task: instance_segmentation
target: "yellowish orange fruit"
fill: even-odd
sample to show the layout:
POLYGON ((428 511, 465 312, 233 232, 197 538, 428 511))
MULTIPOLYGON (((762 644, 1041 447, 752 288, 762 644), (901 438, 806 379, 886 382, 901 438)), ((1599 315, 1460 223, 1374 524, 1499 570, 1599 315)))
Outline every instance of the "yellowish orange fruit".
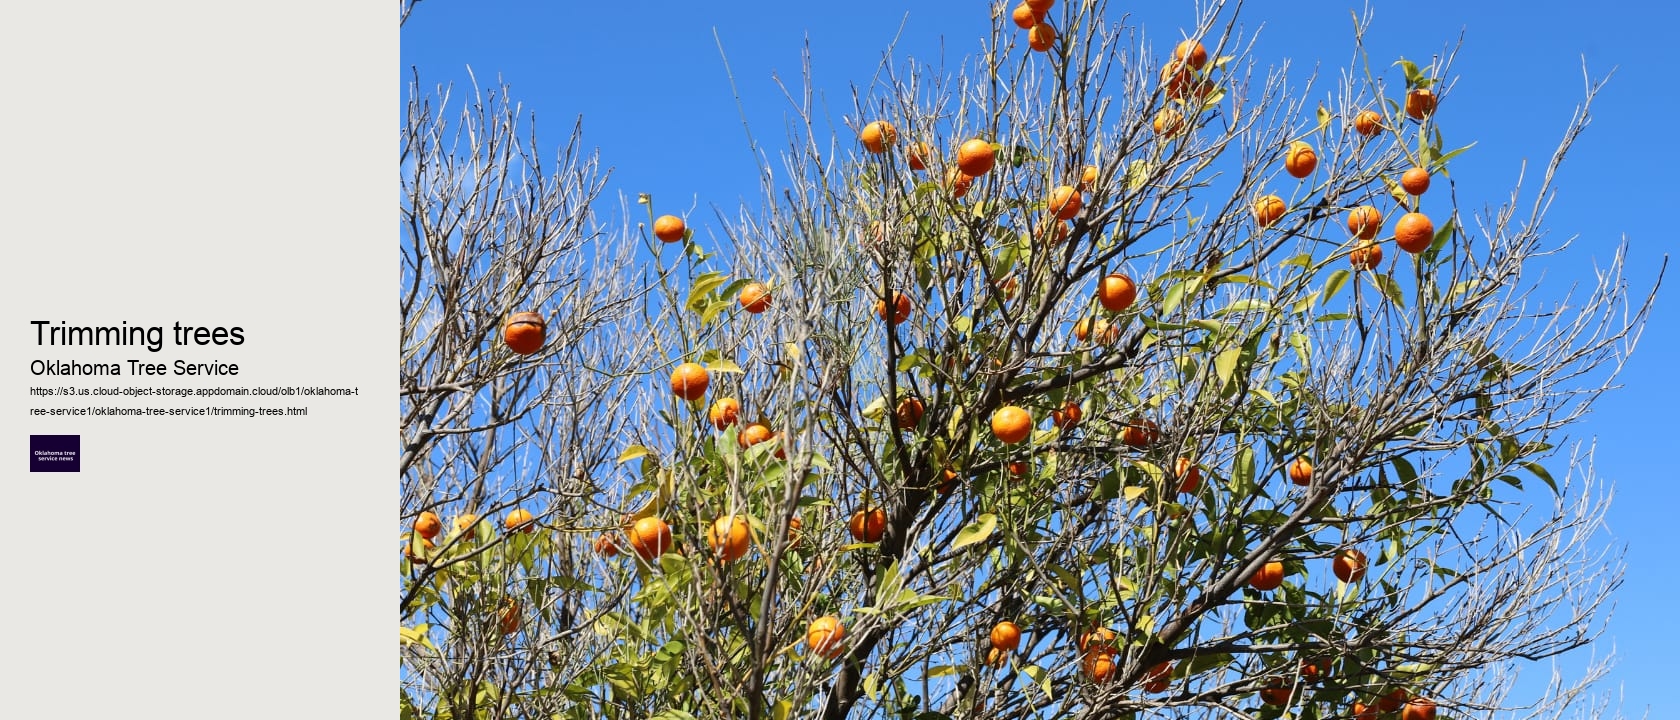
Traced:
POLYGON ((427 540, 435 538, 442 530, 442 520, 434 511, 424 511, 419 514, 414 524, 414 532, 427 540))
POLYGON ((1332 568, 1336 577, 1345 582, 1358 582, 1365 574, 1368 564, 1365 554, 1356 549, 1348 548, 1340 551, 1335 555, 1332 568))
POLYGON ((1366 205, 1354 208, 1347 216, 1347 229, 1357 238, 1363 240, 1370 240, 1376 237, 1381 229, 1383 222, 1382 214, 1375 206, 1366 205))
POLYGON ((1174 107, 1166 107, 1158 111, 1155 116, 1152 125, 1156 135, 1169 140, 1187 130, 1187 123, 1182 113, 1174 107))
POLYGON ((897 130, 893 125, 885 121, 876 120, 866 125, 860 134, 860 139, 866 150, 874 154, 880 154, 895 143, 897 138, 897 130))
POLYGON ((1287 207, 1281 197, 1274 194, 1269 194, 1260 197, 1254 201, 1251 211, 1258 225, 1262 227, 1269 227, 1277 222, 1287 211, 1287 207))
POLYGON ((1124 312, 1135 302, 1137 294, 1137 287, 1133 281, 1125 275, 1120 273, 1111 273, 1098 282, 1097 297, 1101 305, 1110 312, 1124 312))
POLYGON ((540 314, 533 312, 518 312, 508 317, 503 329, 504 343, 515 353, 521 355, 530 355, 538 351, 544 343, 545 321, 540 314))
POLYGON ((1432 91, 1426 88, 1416 88, 1408 92, 1405 103, 1405 111, 1411 119, 1421 121, 1433 114, 1437 105, 1437 100, 1432 91))
POLYGON ((1261 569, 1249 578, 1249 585, 1259 591, 1272 591, 1281 585, 1285 576, 1285 568, 1283 562, 1274 560, 1264 564, 1261 569))
POLYGON ((745 311, 752 314, 762 313, 770 307, 772 301, 769 288, 762 283, 752 282, 742 288, 738 297, 738 302, 745 311))
POLYGON ((807 644, 811 651, 827 659, 833 659, 843 651, 843 640, 846 634, 844 627, 837 616, 827 615, 813 620, 808 626, 806 638, 807 644))
POLYGON ((1314 468, 1308 459, 1304 457, 1297 457, 1288 465, 1287 472, 1290 479, 1295 485, 1304 486, 1310 485, 1313 477, 1314 468))
POLYGON ((672 532, 670 526, 659 517, 651 516, 637 520, 628 532, 629 543, 638 556, 645 561, 651 561, 663 554, 672 546, 672 532))
POLYGON ((1057 36, 1055 28, 1046 22, 1039 22, 1028 31, 1028 41, 1030 49, 1040 52, 1047 52, 1053 45, 1057 36))
POLYGON ((1312 146, 1304 142, 1296 142, 1291 144, 1285 156, 1285 169, 1293 178, 1302 179, 1312 174, 1316 168, 1318 161, 1316 153, 1312 146))
POLYGON ((1358 134, 1367 138, 1376 136, 1384 129, 1382 115, 1373 110, 1364 110, 1357 114, 1354 120, 1354 128, 1358 134))
POLYGON ((1031 434, 1033 423, 1032 415, 1026 410, 1016 406, 1005 406, 994 412, 991 419, 991 428, 995 437, 1002 442, 1008 444, 1015 444, 1023 441, 1031 434))
POLYGON ((685 400, 692 401, 704 397, 709 384, 709 374, 705 367, 696 363, 688 362, 677 365, 670 378, 670 387, 673 394, 685 400))
POLYGON ((990 632, 989 639, 993 648, 1005 652, 1012 652, 1019 647, 1021 640, 1021 630, 1014 622, 1005 620, 996 624, 990 632))
POLYGON ((731 397, 719 398, 713 403, 708 412, 709 419, 719 431, 724 430, 738 422, 739 415, 741 408, 739 401, 731 397))
POLYGON ((1413 167, 1404 172, 1399 183, 1407 193, 1414 196, 1420 196, 1428 190, 1431 180, 1431 176, 1425 168, 1419 167, 1413 167))
POLYGON ((1411 253, 1420 253, 1428 249, 1434 238, 1435 230, 1431 220, 1427 215, 1417 212, 1411 212, 1402 216, 1396 224, 1395 233, 1396 244, 1404 250, 1411 253))
POLYGON ((508 530, 529 533, 534 531, 536 527, 533 514, 522 508, 516 508, 508 513, 504 519, 504 527, 508 530))
POLYGON ((1356 271, 1372 269, 1381 264, 1383 256, 1381 244, 1371 241, 1363 241, 1360 245, 1351 251, 1349 258, 1351 264, 1356 271))
POLYGON ((1208 53, 1205 47, 1198 41, 1194 39, 1187 39, 1180 42, 1173 51, 1173 59, 1181 62, 1193 69, 1200 70, 1205 66, 1208 60, 1208 53))
POLYGON ((686 233, 686 225, 682 218, 672 215, 662 215, 654 221, 653 231, 656 237, 665 243, 673 243, 682 241, 686 233))
POLYGON ((852 516, 848 524, 848 528, 856 541, 870 543, 877 542, 883 537, 886 525, 887 519, 884 509, 879 508, 873 508, 865 510, 859 510, 852 516))
POLYGON ((750 527, 745 516, 733 515, 718 518, 707 531, 707 544, 722 561, 731 562, 744 556, 750 548, 751 542, 750 527))
POLYGON ((976 138, 964 142, 959 146, 957 156, 957 167, 963 174, 972 178, 982 176, 991 170, 995 164, 995 154, 993 146, 984 140, 976 138))
POLYGON ((1072 186, 1065 185, 1057 187, 1051 191, 1048 201, 1048 208, 1055 214, 1058 219, 1067 220, 1074 218, 1082 208, 1083 200, 1078 190, 1072 186))

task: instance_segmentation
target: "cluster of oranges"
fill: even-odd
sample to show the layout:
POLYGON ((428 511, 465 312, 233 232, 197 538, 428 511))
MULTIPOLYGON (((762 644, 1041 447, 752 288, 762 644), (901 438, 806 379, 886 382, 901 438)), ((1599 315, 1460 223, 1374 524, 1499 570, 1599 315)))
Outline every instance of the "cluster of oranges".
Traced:
POLYGON ((1046 52, 1052 47, 1057 37, 1056 29, 1047 22, 1048 11, 1054 6, 1054 0, 1025 0, 1013 9, 1011 16, 1014 23, 1019 27, 1027 31, 1028 44, 1033 51, 1046 52))

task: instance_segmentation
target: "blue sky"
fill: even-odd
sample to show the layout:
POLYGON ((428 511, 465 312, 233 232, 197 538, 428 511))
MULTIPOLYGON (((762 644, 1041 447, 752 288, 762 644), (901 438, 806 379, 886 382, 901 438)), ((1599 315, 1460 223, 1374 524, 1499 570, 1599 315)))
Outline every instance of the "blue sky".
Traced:
MULTIPOLYGON (((924 0, 899 3, 623 2, 581 10, 569 3, 424 0, 402 32, 400 83, 416 65, 424 82, 466 84, 469 66, 485 86, 503 79, 536 117, 545 143, 560 143, 573 121, 582 117, 585 144, 599 148, 604 165, 614 168, 608 194, 653 193, 662 213, 701 207, 691 220, 703 238, 710 205, 730 209, 758 195, 755 166, 719 51, 720 39, 757 140, 773 151, 780 145, 786 102, 772 74, 798 87, 802 48, 809 42, 815 84, 836 122, 850 105, 852 84, 867 85, 888 45, 898 38, 898 54, 953 62, 973 51, 989 29, 988 4, 976 1, 924 0)), ((1503 200, 1525 160, 1533 183, 1584 92, 1583 65, 1594 78, 1616 73, 1593 109, 1594 122, 1564 165, 1548 223, 1554 240, 1578 237, 1566 260, 1542 266, 1548 283, 1565 284, 1587 276, 1624 235, 1630 242, 1630 279, 1636 288, 1649 287, 1664 254, 1677 247, 1671 215, 1680 204, 1680 185, 1671 178, 1680 160, 1667 34, 1680 17, 1670 4, 1596 3, 1587 14, 1578 2, 1378 2, 1367 46, 1374 59, 1405 56, 1423 61, 1463 34, 1452 92, 1440 110, 1449 146, 1478 143, 1453 165, 1461 202, 1477 207, 1503 200)), ((1672 443, 1670 411, 1680 403, 1680 387, 1666 371, 1680 360, 1673 287, 1660 298, 1640 346, 1621 379, 1624 389, 1604 397, 1576 437, 1597 437, 1597 471, 1617 484, 1610 529, 1628 548, 1628 571, 1603 648, 1622 657, 1606 689, 1622 689, 1626 714, 1666 717, 1680 713, 1680 704, 1666 691, 1680 622, 1668 608, 1680 568, 1666 531, 1680 492, 1660 449, 1672 443)), ((1314 65, 1334 73, 1350 59, 1353 3, 1317 1, 1249 4, 1243 29, 1259 32, 1255 55, 1263 66, 1290 59, 1298 80, 1314 65)), ((1130 9, 1130 19, 1162 47, 1194 21, 1191 2, 1156 2, 1130 9)))

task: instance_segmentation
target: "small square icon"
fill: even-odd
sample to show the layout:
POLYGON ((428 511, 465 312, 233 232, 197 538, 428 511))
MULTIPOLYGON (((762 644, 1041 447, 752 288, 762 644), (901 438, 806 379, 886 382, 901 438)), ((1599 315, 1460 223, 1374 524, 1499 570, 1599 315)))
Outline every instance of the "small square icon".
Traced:
POLYGON ((30 472, 80 472, 80 435, 30 435, 30 472))

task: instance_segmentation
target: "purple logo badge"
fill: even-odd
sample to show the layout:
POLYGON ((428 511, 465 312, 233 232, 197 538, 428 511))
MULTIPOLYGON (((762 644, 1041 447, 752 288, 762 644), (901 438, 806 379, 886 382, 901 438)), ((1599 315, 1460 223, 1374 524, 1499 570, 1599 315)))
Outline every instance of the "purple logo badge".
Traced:
POLYGON ((30 472, 80 472, 80 435, 30 435, 30 472))

